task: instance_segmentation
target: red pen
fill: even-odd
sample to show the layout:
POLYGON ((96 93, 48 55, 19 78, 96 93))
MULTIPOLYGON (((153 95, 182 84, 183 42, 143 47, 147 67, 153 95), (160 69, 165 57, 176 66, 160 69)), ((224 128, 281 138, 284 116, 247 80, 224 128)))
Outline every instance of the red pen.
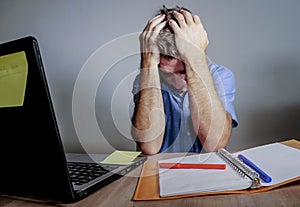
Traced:
POLYGON ((180 163, 159 163, 159 167, 161 168, 178 169, 208 169, 225 170, 226 168, 226 164, 198 164, 180 163))

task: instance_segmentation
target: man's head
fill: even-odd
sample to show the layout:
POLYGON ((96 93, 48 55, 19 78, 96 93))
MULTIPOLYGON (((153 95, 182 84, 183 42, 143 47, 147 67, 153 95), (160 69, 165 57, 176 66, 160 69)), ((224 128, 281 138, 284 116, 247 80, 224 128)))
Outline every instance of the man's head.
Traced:
MULTIPOLYGON (((174 33, 169 24, 165 24, 167 25, 160 31, 157 41, 161 56, 169 58, 176 58, 180 59, 180 56, 176 47, 175 39, 174 37, 174 33)), ((159 10, 158 14, 163 14, 165 15, 165 19, 167 22, 172 19, 173 20, 177 22, 177 19, 174 17, 173 12, 175 11, 179 12, 180 10, 184 10, 189 11, 189 10, 183 7, 175 6, 177 7, 172 8, 168 8, 164 5, 163 4, 163 8, 159 10)))
POLYGON ((183 63, 183 62, 178 59, 174 58, 167 58, 161 57, 159 66, 160 70, 160 75, 163 80, 173 89, 177 90, 178 92, 183 93, 186 91, 187 83, 187 79, 185 67, 183 63))
MULTIPOLYGON (((180 92, 186 92, 186 74, 185 67, 184 63, 179 59, 181 59, 179 53, 177 49, 173 30, 168 23, 166 25, 160 32, 157 39, 157 43, 160 51, 160 62, 159 66, 162 79, 170 86, 180 92)), ((163 7, 158 14, 164 14, 167 22, 172 19, 177 22, 177 19, 173 16, 173 11, 181 12, 179 11, 182 10, 190 11, 185 8, 176 6, 177 7, 169 9, 164 6, 163 7)))

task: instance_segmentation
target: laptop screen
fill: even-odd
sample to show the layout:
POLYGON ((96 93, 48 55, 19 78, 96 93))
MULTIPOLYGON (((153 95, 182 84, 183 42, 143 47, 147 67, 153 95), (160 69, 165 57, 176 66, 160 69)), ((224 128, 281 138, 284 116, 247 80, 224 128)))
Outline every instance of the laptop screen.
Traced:
MULTIPOLYGON (((43 198, 54 200, 69 201, 74 201, 84 197, 124 175, 143 163, 147 159, 143 155, 127 165, 115 167, 112 171, 108 170, 103 176, 84 181, 82 187, 79 181, 74 180, 75 174, 68 173, 68 167, 71 169, 76 164, 68 165, 66 159, 65 152, 63 148, 49 91, 37 40, 33 37, 29 36, 1 44, 0 45, 0 118, 1 133, 0 144, 1 148, 0 153, 1 170, 0 183, 0 193, 16 196, 43 198), (71 177, 73 180, 74 187, 71 182, 71 177)), ((98 171, 100 166, 96 166, 98 171)), ((103 169, 108 169, 108 165, 103 169)))
POLYGON ((37 40, 33 37, 29 36, 1 44, 0 47, 0 98, 0 115, 1 137, 0 141, 1 149, 0 153, 1 169, 0 192, 5 194, 37 196, 58 199, 66 199, 72 197, 71 185, 68 176, 63 147, 60 139, 49 92, 47 84, 37 40))

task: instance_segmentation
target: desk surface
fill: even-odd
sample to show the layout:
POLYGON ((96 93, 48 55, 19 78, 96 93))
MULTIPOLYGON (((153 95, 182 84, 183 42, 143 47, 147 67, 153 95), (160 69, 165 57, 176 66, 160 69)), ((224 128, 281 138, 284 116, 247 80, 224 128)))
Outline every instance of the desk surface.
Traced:
MULTIPOLYGON (((24 199, 0 196, 0 207, 6 207, 10 206, 17 207, 22 206, 39 207, 48 206, 79 207, 83 206, 96 207, 104 206, 107 207, 111 206, 116 207, 120 206, 124 207, 131 206, 137 207, 158 206, 215 206, 260 206, 269 207, 280 206, 300 206, 300 181, 265 192, 239 195, 218 195, 194 197, 181 199, 158 201, 131 201, 138 181, 138 177, 141 171, 141 166, 129 174, 101 189, 79 202, 67 204, 57 203, 51 203, 43 201, 32 201, 24 199)), ((150 156, 147 161, 153 161, 182 155, 180 154, 159 154, 161 155, 150 156)))

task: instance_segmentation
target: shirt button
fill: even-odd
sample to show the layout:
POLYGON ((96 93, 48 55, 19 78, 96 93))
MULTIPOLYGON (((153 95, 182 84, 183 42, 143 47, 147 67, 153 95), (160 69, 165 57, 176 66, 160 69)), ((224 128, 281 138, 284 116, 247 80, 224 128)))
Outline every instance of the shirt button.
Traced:
POLYGON ((187 132, 187 136, 190 136, 192 134, 189 132, 187 132))

